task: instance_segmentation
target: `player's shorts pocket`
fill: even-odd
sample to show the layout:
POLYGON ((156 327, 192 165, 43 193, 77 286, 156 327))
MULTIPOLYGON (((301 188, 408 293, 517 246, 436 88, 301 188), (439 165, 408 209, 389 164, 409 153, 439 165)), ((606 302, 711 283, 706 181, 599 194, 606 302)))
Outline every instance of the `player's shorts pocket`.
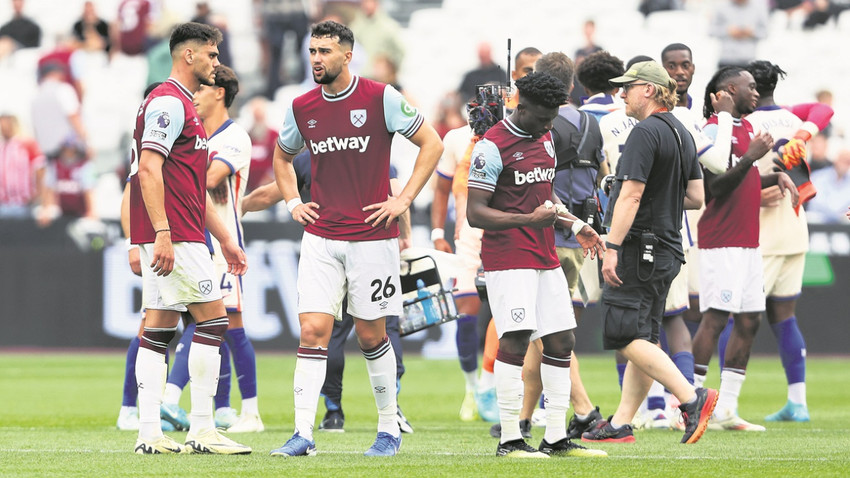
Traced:
POLYGON ((603 336, 607 348, 620 348, 626 345, 637 337, 639 328, 639 310, 636 305, 625 300, 612 299, 603 297, 601 310, 604 322, 603 336))

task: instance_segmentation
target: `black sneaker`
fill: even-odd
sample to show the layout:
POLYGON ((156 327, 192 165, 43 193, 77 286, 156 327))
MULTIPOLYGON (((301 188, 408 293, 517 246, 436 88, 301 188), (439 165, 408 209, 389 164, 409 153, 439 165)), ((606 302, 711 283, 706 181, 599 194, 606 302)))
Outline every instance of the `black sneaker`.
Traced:
POLYGON ((319 430, 330 432, 335 432, 340 433, 344 432, 344 415, 341 409, 336 410, 328 410, 325 415, 319 426, 319 430))
MULTIPOLYGON (((523 419, 519 422, 521 434, 524 439, 532 439, 532 434, 531 429, 532 427, 530 419, 523 419)), ((490 427, 490 435, 495 438, 501 438, 501 423, 497 423, 490 427)))
POLYGON ((627 424, 615 429, 610 423, 611 417, 607 420, 599 420, 591 430, 587 431, 582 434, 582 441, 587 442, 604 442, 627 443, 631 443, 635 442, 632 426, 627 424))
POLYGON ((588 414, 588 416, 583 420, 578 419, 575 414, 571 418, 568 424, 567 434, 567 438, 571 439, 580 439, 585 431, 590 431, 598 421, 603 419, 598 406, 588 414))
POLYGON ((502 457, 523 458, 549 458, 549 455, 541 452, 527 444, 524 439, 517 439, 504 443, 500 443, 497 448, 496 456, 502 457))
POLYGON ((397 421, 401 432, 411 434, 415 432, 412 426, 409 422, 399 406, 397 406, 397 421))
POLYGON ((679 407, 682 413, 683 420, 685 424, 685 433, 680 443, 691 444, 697 442, 701 437, 707 428, 708 422, 716 405, 719 394, 715 389, 698 388, 696 391, 697 398, 692 403, 686 404, 681 404, 679 407))
POLYGON ((552 444, 543 439, 538 449, 541 452, 551 456, 591 457, 608 457, 607 451, 599 450, 593 450, 574 443, 568 438, 564 438, 552 444))

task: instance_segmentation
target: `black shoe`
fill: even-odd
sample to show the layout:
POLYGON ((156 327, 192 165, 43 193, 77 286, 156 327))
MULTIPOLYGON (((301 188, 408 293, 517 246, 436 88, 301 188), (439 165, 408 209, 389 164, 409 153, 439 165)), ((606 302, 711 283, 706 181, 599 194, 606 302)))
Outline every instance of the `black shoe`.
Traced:
POLYGON ((504 443, 498 444, 496 455, 500 457, 529 458, 550 458, 547 454, 541 452, 527 444, 522 438, 504 443))
POLYGON ((413 428, 403 413, 400 407, 397 406, 397 421, 401 432, 411 434, 415 432, 413 428))
POLYGON ((336 410, 328 410, 325 415, 319 426, 319 430, 331 432, 337 432, 339 433, 344 432, 344 415, 341 409, 336 410))
POLYGON ((583 420, 578 419, 575 414, 571 418, 568 424, 567 434, 567 438, 571 439, 580 439, 585 431, 590 431, 598 421, 603 419, 598 406, 588 414, 588 416, 583 420))
POLYGON ((708 422, 716 405, 719 394, 717 390, 712 389, 698 388, 696 391, 697 398, 691 404, 682 404, 678 407, 682 412, 683 419, 685 424, 685 433, 680 443, 692 444, 699 440, 707 428, 708 422))
POLYGON ((582 441, 587 442, 604 442, 627 443, 633 443, 635 440, 631 425, 627 424, 615 429, 610 423, 611 417, 607 420, 599 420, 592 429, 582 434, 582 441))
POLYGON ((568 438, 564 438, 553 444, 548 443, 544 438, 538 448, 540 452, 553 456, 590 457, 608 457, 607 452, 600 450, 588 449, 580 445, 574 443, 568 438))
MULTIPOLYGON (((519 422, 521 434, 524 439, 532 439, 532 434, 531 429, 532 427, 530 419, 523 419, 519 422)), ((490 427, 490 435, 495 438, 501 438, 501 423, 497 423, 490 427)))

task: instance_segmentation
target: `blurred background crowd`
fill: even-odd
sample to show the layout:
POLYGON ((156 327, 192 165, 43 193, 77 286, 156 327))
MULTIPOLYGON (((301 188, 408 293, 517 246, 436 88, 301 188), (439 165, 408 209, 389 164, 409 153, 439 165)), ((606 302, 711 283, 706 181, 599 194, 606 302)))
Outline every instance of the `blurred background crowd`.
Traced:
MULTIPOLYGON (((606 50, 624 61, 639 54, 657 58, 665 44, 681 41, 692 48, 696 70, 692 91, 695 108, 701 108, 702 87, 718 66, 765 58, 789 72, 777 89, 777 97, 788 103, 819 101, 832 105, 836 112, 831 125, 808 145, 813 181, 821 193, 809 205, 809 222, 847 222, 844 213, 850 203, 850 144, 846 140, 850 95, 840 86, 850 73, 850 62, 841 60, 850 31, 850 0, 598 0, 593 2, 538 0, 524 4, 500 0, 69 0, 0 0, 0 218, 28 218, 45 227, 61 215, 99 220, 117 220, 135 114, 147 84, 166 79, 170 70, 168 39, 173 25, 190 20, 216 25, 224 34, 220 60, 238 73, 241 89, 231 115, 250 132, 253 144, 249 189, 273 180, 271 156, 285 110, 293 97, 314 86, 305 52, 310 23, 330 18, 350 25, 356 36, 352 72, 394 85, 425 113, 441 135, 466 123, 464 106, 477 84, 505 80, 509 57, 525 47, 564 52, 578 62, 595 51, 606 50), (507 38, 512 39, 513 53, 507 50, 507 38), (747 25, 730 26, 744 17, 747 25)), ((404 141, 392 153, 401 180, 411 171, 414 154, 404 141)), ((246 220, 289 220, 284 209, 248 215, 246 220)), ((414 204, 414 212, 426 212, 432 196, 426 189, 414 204)), ((579 105, 585 92, 578 81, 572 100, 579 105)))

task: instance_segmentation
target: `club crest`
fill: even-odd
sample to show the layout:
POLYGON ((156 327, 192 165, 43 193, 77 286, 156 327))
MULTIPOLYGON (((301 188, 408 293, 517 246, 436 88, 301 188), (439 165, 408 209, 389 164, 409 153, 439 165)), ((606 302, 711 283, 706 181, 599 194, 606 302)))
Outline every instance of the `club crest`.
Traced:
POLYGON ((511 309, 511 317, 514 321, 518 323, 522 322, 525 318, 525 309, 523 308, 519 308, 515 309, 511 309))
POLYGON ((350 110, 350 120, 352 125, 358 128, 364 126, 367 119, 367 109, 357 109, 355 110, 350 110))
POLYGON ((207 295, 211 293, 213 289, 212 281, 210 280, 205 280, 198 283, 200 292, 205 295, 207 295))

